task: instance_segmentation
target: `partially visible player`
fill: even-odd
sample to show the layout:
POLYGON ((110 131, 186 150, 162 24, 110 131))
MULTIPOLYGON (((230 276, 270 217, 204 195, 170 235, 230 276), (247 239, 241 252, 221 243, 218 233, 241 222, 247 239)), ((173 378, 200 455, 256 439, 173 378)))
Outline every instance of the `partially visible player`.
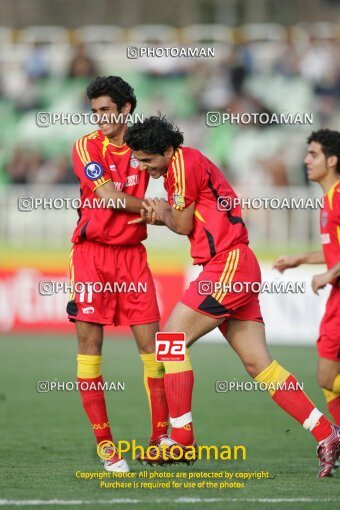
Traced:
POLYGON ((308 179, 320 185, 324 194, 324 202, 320 214, 320 226, 322 251, 306 253, 292 256, 280 256, 273 266, 282 273, 287 269, 297 267, 303 264, 316 264, 327 263, 327 272, 315 275, 312 280, 312 290, 316 293, 328 284, 332 286, 331 292, 327 302, 326 310, 320 326, 319 338, 317 342, 318 356, 318 381, 324 393, 328 406, 329 411, 337 425, 340 425, 340 270, 340 132, 323 129, 312 133, 308 140, 308 152, 304 161, 307 167, 308 179))
MULTIPOLYGON (((239 356, 250 376, 269 386, 273 400, 307 429, 318 442, 319 477, 331 476, 340 446, 340 427, 331 424, 298 386, 295 377, 277 362, 272 360, 266 346, 265 332, 257 293, 252 292, 250 284, 261 281, 260 269, 256 257, 248 246, 248 233, 241 216, 241 209, 235 202, 236 194, 218 168, 198 150, 188 147, 182 147, 183 134, 163 117, 146 118, 143 123, 136 123, 127 130, 125 139, 140 164, 141 170, 145 170, 154 178, 164 177, 164 184, 168 194, 168 201, 148 199, 151 221, 163 222, 172 231, 189 237, 194 264, 203 264, 203 269, 197 279, 191 283, 172 313, 164 329, 169 332, 176 331, 185 333, 188 347, 205 334, 218 327, 239 356), (219 210, 220 197, 229 198, 230 206, 227 210, 219 210), (202 293, 202 282, 211 282, 212 291, 202 293), (245 284, 242 292, 234 292, 232 286, 236 282, 245 284)), ((171 448, 182 447, 185 456, 185 448, 194 444, 191 408, 193 384, 193 373, 189 355, 184 362, 165 362, 165 388, 172 428, 170 437, 161 443, 168 445, 170 457, 171 448)), ((141 219, 132 222, 143 221, 146 215, 143 211, 141 219)))
MULTIPOLYGON (((144 366, 144 381, 149 401, 152 424, 151 443, 157 444, 167 432, 168 410, 164 388, 164 368, 161 363, 155 361, 154 348, 154 337, 159 328, 159 313, 153 279, 147 263, 146 250, 142 243, 147 236, 146 225, 128 225, 129 220, 139 214, 149 179, 145 172, 141 172, 137 161, 123 139, 127 126, 123 119, 118 117, 133 113, 136 106, 136 99, 132 87, 119 76, 97 77, 87 90, 92 110, 99 118, 99 129, 77 140, 73 149, 74 170, 80 182, 81 205, 78 222, 72 238, 73 245, 70 263, 71 282, 85 285, 84 290, 73 294, 67 306, 68 318, 75 323, 78 340, 78 382, 92 383, 93 388, 81 390, 82 403, 98 443, 112 440, 110 425, 107 414, 101 375, 103 332, 106 325, 130 325, 144 366), (116 283, 124 285, 133 292, 111 293, 110 288, 116 283), (98 293, 94 291, 101 285, 109 284, 106 291, 98 293), (100 205, 100 198, 104 201, 106 207, 96 207, 96 200, 100 205)), ((103 463, 107 471, 128 471, 128 464, 108 447, 105 453, 109 458, 103 463)), ((115 409, 115 419, 118 421, 123 409, 115 409)))

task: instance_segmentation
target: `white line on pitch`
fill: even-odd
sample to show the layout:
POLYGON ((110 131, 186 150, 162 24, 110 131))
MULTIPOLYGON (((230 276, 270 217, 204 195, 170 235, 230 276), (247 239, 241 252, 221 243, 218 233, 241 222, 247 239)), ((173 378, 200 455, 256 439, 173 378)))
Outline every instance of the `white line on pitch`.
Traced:
POLYGON ((144 499, 121 498, 104 500, 62 500, 58 499, 44 500, 14 500, 0 499, 0 506, 36 506, 49 505, 60 506, 65 505, 73 506, 77 505, 110 504, 135 504, 144 503, 148 504, 157 503, 181 503, 185 504, 202 503, 234 502, 263 503, 284 503, 288 502, 303 503, 307 502, 309 503, 318 502, 322 503, 329 502, 336 502, 340 501, 340 498, 200 498, 183 497, 174 499, 166 498, 156 498, 152 500, 144 499))

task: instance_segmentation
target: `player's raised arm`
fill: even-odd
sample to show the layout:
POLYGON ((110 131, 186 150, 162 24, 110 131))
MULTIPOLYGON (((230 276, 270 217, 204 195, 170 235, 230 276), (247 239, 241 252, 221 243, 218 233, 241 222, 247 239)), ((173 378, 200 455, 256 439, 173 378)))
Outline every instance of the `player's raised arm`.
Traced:
POLYGON ((331 279, 338 278, 340 275, 340 261, 339 261, 329 270, 331 277, 331 279))
POLYGON ((277 269, 281 274, 287 269, 294 268, 299 266, 303 264, 320 264, 325 263, 324 255, 322 250, 318 251, 310 252, 303 254, 287 256, 281 256, 274 262, 273 269, 277 269))
POLYGON ((322 250, 319 251, 311 252, 310 252, 300 255, 300 264, 320 264, 325 263, 325 259, 324 254, 322 250))

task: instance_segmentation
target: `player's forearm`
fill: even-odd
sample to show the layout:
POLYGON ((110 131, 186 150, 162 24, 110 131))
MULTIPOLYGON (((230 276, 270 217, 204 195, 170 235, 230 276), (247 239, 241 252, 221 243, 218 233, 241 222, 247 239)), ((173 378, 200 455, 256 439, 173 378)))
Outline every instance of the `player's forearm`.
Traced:
POLYGON ((299 265, 306 264, 318 264, 325 263, 325 261, 324 254, 322 250, 314 252, 308 252, 300 255, 299 258, 299 265))
POLYGON ((123 209, 127 212, 134 213, 140 213, 140 210, 144 208, 143 206, 142 199, 126 194, 122 192, 117 192, 117 197, 124 207, 119 207, 117 208, 123 209))
POLYGON ((104 185, 97 188, 96 193, 105 203, 108 208, 113 208, 119 210, 123 210, 127 212, 134 213, 140 213, 140 210, 144 208, 142 199, 127 194, 117 190, 111 185, 104 185))
POLYGON ((332 280, 339 277, 340 275, 340 261, 333 266, 333 267, 328 270, 329 275, 331 279, 332 280))
POLYGON ((172 209, 171 207, 168 209, 163 210, 160 216, 159 215, 159 220, 171 230, 176 233, 182 235, 189 235, 192 229, 192 226, 191 228, 181 225, 174 220, 172 213, 172 209))

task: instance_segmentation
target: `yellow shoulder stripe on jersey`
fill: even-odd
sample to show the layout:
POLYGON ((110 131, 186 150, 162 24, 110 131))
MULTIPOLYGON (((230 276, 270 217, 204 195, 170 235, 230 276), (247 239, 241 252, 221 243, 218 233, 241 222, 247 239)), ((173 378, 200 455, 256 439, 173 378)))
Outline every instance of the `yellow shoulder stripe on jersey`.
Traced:
POLYGON ((84 156, 82 151, 80 147, 80 143, 81 139, 78 139, 76 142, 76 150, 79 157, 83 164, 86 165, 86 163, 84 163, 84 156))
POLYGON ((194 211, 194 215, 201 221, 205 223, 206 221, 204 219, 198 211, 196 208, 194 211))
MULTIPOLYGON (((177 150, 174 156, 173 155, 172 167, 174 174, 174 185, 175 193, 178 194, 179 192, 178 176, 178 172, 176 164, 176 160, 178 159, 178 152, 177 150)), ((177 208, 176 206, 175 208, 177 208)))
POLYGON ((340 182, 340 180, 338 180, 331 188, 327 194, 329 202, 330 209, 333 209, 333 198, 335 190, 335 189, 340 182))
POLYGON ((93 188, 93 192, 94 191, 99 187, 106 183, 107 182, 112 181, 112 179, 108 178, 110 179, 104 179, 104 177, 103 177, 99 179, 95 181, 94 180, 95 187, 93 188))
POLYGON ((174 159, 173 165, 175 181, 175 193, 180 195, 182 194, 181 185, 181 180, 179 170, 178 160, 179 156, 179 150, 178 150, 174 159))
POLYGON ((183 153, 182 149, 179 149, 179 153, 181 170, 182 189, 182 195, 185 196, 185 167, 183 153))
MULTIPOLYGON (((178 149, 173 157, 172 166, 174 173, 174 183, 175 193, 184 197, 185 195, 185 169, 183 156, 182 149, 178 149)), ((176 209, 183 209, 183 207, 179 206, 175 206, 176 209)))
POLYGON ((337 237, 339 245, 340 245, 340 225, 338 225, 337 228, 337 237))
POLYGON ((87 141, 88 137, 86 136, 82 138, 77 140, 76 145, 76 149, 81 160, 85 167, 90 161, 91 161, 90 156, 87 150, 87 141))
POLYGON ((99 136, 98 130, 97 130, 93 132, 88 135, 88 138, 91 139, 98 138, 99 136))
POLYGON ((177 149, 173 155, 171 159, 171 163, 172 162, 177 159, 178 159, 179 155, 179 149, 177 149))
POLYGON ((219 282, 222 287, 218 291, 213 294, 213 296, 217 301, 222 302, 224 298, 228 291, 223 292, 223 285, 227 285, 231 283, 233 279, 238 264, 239 258, 239 249, 230 251, 229 253, 225 267, 219 282))
POLYGON ((175 193, 177 194, 184 195, 183 190, 183 180, 185 184, 185 180, 184 165, 183 158, 181 158, 181 149, 178 149, 177 153, 178 153, 176 158, 174 160, 173 164, 174 168, 175 180, 175 193))

